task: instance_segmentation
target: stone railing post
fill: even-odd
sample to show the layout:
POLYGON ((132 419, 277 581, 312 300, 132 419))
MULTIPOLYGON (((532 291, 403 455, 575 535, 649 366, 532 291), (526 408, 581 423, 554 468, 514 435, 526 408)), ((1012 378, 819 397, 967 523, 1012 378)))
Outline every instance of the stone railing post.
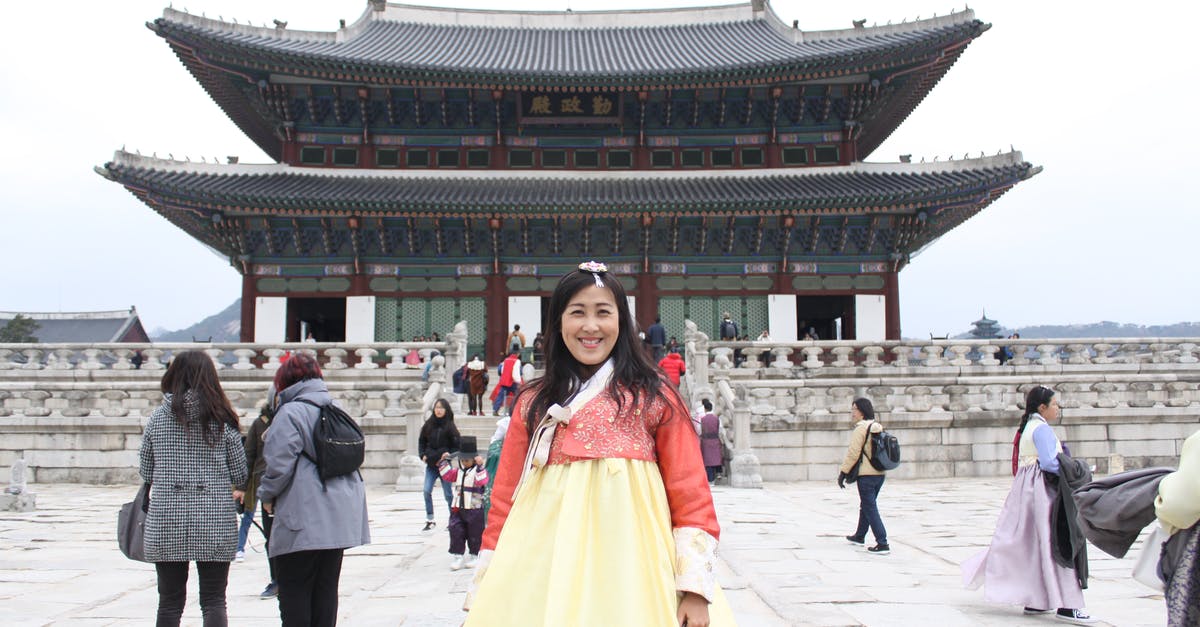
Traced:
POLYGON ((1109 354, 1113 347, 1111 343, 1097 343, 1093 345, 1093 349, 1095 352, 1095 356, 1091 359, 1091 363, 1096 364, 1109 364, 1114 363, 1114 359, 1109 354))
POLYGON ((982 366, 998 366, 1000 363, 996 355, 1000 350, 1000 346, 989 344, 984 344, 977 347, 980 356, 978 364, 982 366))
MULTIPOLYGON (((1196 357, 1197 347, 1196 343, 1186 342, 1178 345, 1179 355, 1177 361, 1180 364, 1197 364, 1200 359, 1196 357)), ((3 359, 3 355, 0 353, 0 359, 3 359)), ((0 368, 4 368, 1 363, 0 368)))
POLYGON ((324 370, 342 370, 349 367, 345 362, 345 358, 348 353, 345 349, 339 348, 328 348, 323 351, 328 361, 323 367, 324 370))
POLYGON ((894 356, 892 364, 895 367, 902 368, 906 368, 910 366, 910 360, 912 353, 912 347, 905 345, 896 345, 891 350, 894 356))
POLYGON ((70 370, 75 368, 73 361, 75 353, 73 350, 65 348, 59 348, 48 351, 46 369, 57 370, 70 370))
POLYGON ((851 357, 854 351, 853 347, 849 346, 836 346, 830 351, 834 354, 835 358, 830 367, 843 368, 851 368, 855 365, 851 357))
POLYGON ((734 428, 732 457, 730 463, 730 478, 731 486, 737 488, 762 488, 762 480, 759 461, 750 444, 751 430, 750 426, 751 410, 747 401, 737 399, 727 379, 717 380, 717 390, 728 411, 732 411, 734 428))
POLYGON ((9 370, 14 368, 14 364, 11 360, 11 356, 13 353, 12 349, 0 348, 0 370, 9 370))
POLYGON ((361 370, 377 369, 379 365, 375 363, 375 359, 378 354, 378 350, 371 348, 360 348, 353 351, 358 358, 358 362, 354 365, 354 369, 361 370))
POLYGON ((805 356, 805 360, 801 364, 803 368, 813 370, 823 368, 824 364, 820 358, 824 350, 821 346, 807 346, 801 349, 805 356))
POLYGON ((862 365, 867 368, 875 368, 883 366, 884 364, 880 357, 885 351, 884 347, 873 345, 862 347, 861 351, 864 357, 862 365))
POLYGON ((91 348, 83 350, 85 361, 79 365, 79 368, 87 370, 96 370, 103 369, 104 365, 100 361, 99 356, 104 352, 98 349, 91 348))
POLYGON ((49 408, 45 407, 45 402, 53 396, 49 391, 34 389, 25 391, 22 395, 29 401, 29 406, 25 408, 22 413, 27 416, 36 417, 41 417, 48 416, 51 412, 49 408))
POLYGON ((1060 362, 1058 355, 1058 345, 1050 344, 1039 344, 1036 348, 1040 355, 1037 363, 1041 365, 1058 365, 1060 362))
POLYGON ((141 369, 144 370, 163 370, 167 367, 161 361, 164 351, 156 348, 148 348, 142 351, 144 360, 141 369))
POLYGON ((1025 356, 1028 349, 1028 345, 1017 343, 1010 346, 1013 354, 1012 358, 1007 362, 1014 366, 1023 366, 1030 365, 1030 360, 1025 356))
POLYGON ((391 358, 391 360, 386 367, 389 370, 398 370, 407 368, 407 363, 404 361, 409 349, 403 348, 393 348, 386 351, 386 355, 391 358))
POLYGON ((39 349, 30 348, 19 351, 25 356, 26 360, 21 369, 30 370, 40 370, 44 367, 41 362, 43 351, 39 349))
POLYGON ((948 351, 952 354, 949 363, 950 365, 960 367, 971 366, 971 361, 968 357, 968 353, 972 350, 972 346, 956 344, 948 347, 948 351))
POLYGON ((129 394, 123 390, 113 389, 104 391, 101 395, 102 398, 108 401, 108 406, 101 410, 102 415, 109 417, 122 417, 129 415, 129 410, 123 405, 123 401, 129 398, 129 394))
POLYGON ((713 399, 714 393, 710 384, 709 363, 709 339, 707 335, 699 331, 697 326, 692 320, 685 320, 684 339, 684 351, 685 363, 687 371, 685 375, 689 381, 688 390, 689 394, 687 399, 693 407, 702 398, 713 399))
POLYGON ((1068 354, 1066 361, 1067 364, 1076 365, 1083 365, 1089 363, 1089 357, 1087 353, 1088 348, 1085 344, 1074 343, 1064 346, 1065 350, 1068 354))

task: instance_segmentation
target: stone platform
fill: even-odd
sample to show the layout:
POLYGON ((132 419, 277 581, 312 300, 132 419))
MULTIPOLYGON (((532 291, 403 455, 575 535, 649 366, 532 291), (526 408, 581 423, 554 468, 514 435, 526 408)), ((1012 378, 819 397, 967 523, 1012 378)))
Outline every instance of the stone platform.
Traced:
MULTIPOLYGON (((857 496, 854 490, 839 491, 831 478, 828 482, 772 483, 762 490, 714 489, 722 528, 719 575, 741 627, 776 627, 788 625, 982 625, 991 626, 1063 624, 1048 617, 1022 617, 1020 608, 986 604, 982 592, 962 589, 957 564, 987 544, 1010 481, 1004 479, 888 480, 879 500, 893 549, 890 556, 872 556, 842 540, 856 522, 857 496)), ((140 625, 152 623, 157 601, 153 566, 126 560, 116 548, 115 530, 118 507, 134 495, 135 486, 36 485, 39 509, 29 513, 0 512, 0 593, 6 625, 140 625)), ((462 623, 461 602, 472 571, 449 571, 444 510, 439 510, 438 532, 420 533, 424 516, 421 495, 372 487, 368 494, 373 544, 347 552, 341 582, 340 622, 345 625, 453 626, 462 623)), ((1126 558, 1118 561, 1091 548, 1091 587, 1085 593, 1090 611, 1105 625, 1165 625, 1163 598, 1129 578, 1141 541, 1126 558)), ((277 604, 257 597, 269 578, 260 535, 253 528, 246 561, 232 565, 228 593, 231 625, 271 624, 278 619, 277 604)), ((192 574, 184 625, 200 625, 195 574, 192 574)))

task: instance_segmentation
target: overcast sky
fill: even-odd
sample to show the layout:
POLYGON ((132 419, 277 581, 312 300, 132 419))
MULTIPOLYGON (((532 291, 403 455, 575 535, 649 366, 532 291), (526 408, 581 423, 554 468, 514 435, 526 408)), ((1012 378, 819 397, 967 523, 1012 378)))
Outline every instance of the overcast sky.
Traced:
MULTIPOLYGON (((973 2, 978 17, 994 27, 971 45, 929 97, 867 161, 896 161, 899 154, 961 158, 1016 148, 1043 171, 922 252, 900 275, 903 335, 913 338, 965 331, 983 310, 1006 326, 1114 321, 1150 324, 1200 320, 1199 206, 1190 184, 1198 178, 1194 156, 1200 117, 1195 113, 1199 68, 1195 30, 1200 14, 1196 3, 1140 2, 1105 11, 1105 3, 1006 1, 973 2)), ((143 25, 161 15, 165 1, 125 0, 119 2, 5 3, 6 33, 0 40, 0 106, 7 145, 0 170, 0 229, 5 270, 0 273, 0 310, 71 311, 137 307, 147 328, 182 328, 222 309, 240 295, 240 276, 231 266, 117 186, 92 172, 122 146, 148 154, 217 158, 238 154, 244 164, 270 161, 224 115, 161 40, 143 25)), ((353 23, 367 6, 366 0, 175 0, 175 7, 255 24, 287 19, 290 29, 335 30, 339 17, 353 23)), ((799 20, 802 30, 846 29, 854 19, 883 23, 950 12, 946 0, 889 0, 877 2, 777 2, 772 6, 784 21, 799 20)), ((705 5, 703 0, 632 2, 621 0, 558 1, 514 0, 505 9, 584 10, 705 5)), ((479 9, 500 6, 492 0, 426 3, 479 9)))

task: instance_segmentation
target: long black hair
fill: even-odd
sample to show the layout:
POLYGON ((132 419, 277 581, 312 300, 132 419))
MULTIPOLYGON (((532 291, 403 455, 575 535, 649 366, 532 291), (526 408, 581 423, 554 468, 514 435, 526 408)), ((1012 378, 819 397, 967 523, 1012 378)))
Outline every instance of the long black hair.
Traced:
POLYGON ((448 429, 453 438, 459 438, 460 434, 454 421, 454 414, 448 401, 443 398, 439 398, 433 405, 430 416, 425 422, 421 429, 420 436, 428 439, 432 436, 432 432, 435 427, 440 427, 444 429, 448 429), (444 408, 445 414, 441 420, 439 425, 439 421, 434 410, 439 404, 444 408))
POLYGON ((618 413, 621 413, 625 389, 631 393, 634 407, 642 401, 651 401, 665 396, 660 373, 646 353, 638 336, 625 291, 618 277, 607 271, 594 273, 582 270, 573 270, 562 277, 550 298, 544 332, 545 374, 525 387, 521 392, 533 394, 525 416, 527 432, 532 434, 541 418, 552 404, 566 402, 582 385, 582 365, 571 354, 562 337, 562 317, 571 299, 584 288, 596 285, 597 276, 601 279, 605 288, 612 293, 617 311, 619 332, 610 354, 615 366, 607 389, 618 404, 618 413))
POLYGON ((1038 413, 1038 408, 1045 404, 1049 404, 1054 396, 1055 392, 1046 386, 1038 385, 1030 389, 1027 394, 1025 401, 1025 407, 1024 412, 1021 418, 1018 434, 1022 434, 1030 418, 1033 414, 1038 413))
POLYGON ((224 425, 228 425, 235 429, 239 428, 238 416, 222 389, 214 364, 207 353, 197 350, 189 350, 175 354, 161 381, 160 388, 164 394, 171 394, 171 409, 176 421, 186 429, 189 427, 185 398, 190 392, 198 405, 200 426, 205 441, 211 448, 221 441, 224 425))
POLYGON ((872 403, 869 399, 862 397, 855 399, 852 404, 861 412, 864 420, 875 420, 875 414, 872 403))

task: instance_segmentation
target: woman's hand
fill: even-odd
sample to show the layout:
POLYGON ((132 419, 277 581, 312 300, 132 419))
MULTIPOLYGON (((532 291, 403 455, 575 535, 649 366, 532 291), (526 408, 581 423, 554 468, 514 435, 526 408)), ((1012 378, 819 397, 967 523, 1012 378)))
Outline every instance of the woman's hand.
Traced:
POLYGON ((677 611, 677 619, 681 626, 694 627, 709 627, 709 603, 704 597, 692 592, 684 592, 677 611))
POLYGON ((485 462, 482 456, 478 455, 474 457, 476 465, 480 466, 484 466, 485 462))
POLYGON ((239 503, 244 503, 245 491, 236 489, 235 488, 232 492, 233 499, 239 503))
POLYGON ((444 452, 439 459, 439 461, 443 461, 446 460, 450 457, 450 453, 448 452, 444 452))
POLYGON ((273 515, 273 502, 264 502, 262 505, 264 511, 269 515, 273 515))

